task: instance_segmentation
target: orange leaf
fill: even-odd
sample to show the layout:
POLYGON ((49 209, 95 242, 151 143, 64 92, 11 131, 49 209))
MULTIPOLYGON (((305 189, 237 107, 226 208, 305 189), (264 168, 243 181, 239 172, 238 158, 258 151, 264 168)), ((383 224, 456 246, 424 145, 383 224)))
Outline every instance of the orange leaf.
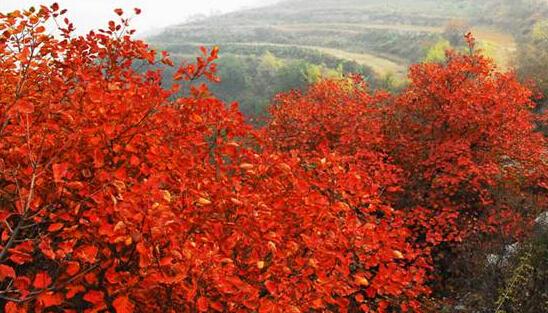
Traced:
POLYGON ((85 246, 80 249, 79 249, 77 253, 77 257, 83 261, 90 263, 94 263, 98 252, 98 248, 94 246, 85 246))
POLYGON ((210 205, 212 202, 208 199, 200 197, 198 200, 198 204, 203 205, 210 205))
POLYGON ((369 284, 369 282, 364 276, 358 275, 354 277, 354 281, 357 285, 367 287, 369 284))
POLYGON ((198 114, 194 113, 195 114, 192 114, 190 118, 193 122, 198 123, 204 122, 203 121, 202 117, 198 114))
POLYGON ((323 300, 320 298, 318 298, 312 301, 312 307, 316 309, 319 309, 323 307, 323 300))
POLYGON ((49 233, 50 232, 54 232, 59 230, 63 228, 64 226, 64 224, 62 223, 53 223, 55 224, 51 224, 48 228, 49 233))
POLYGON ((399 251, 398 250, 394 250, 393 253, 394 257, 397 259, 402 259, 404 258, 403 254, 399 251))
POLYGON ((18 308, 16 303, 12 302, 7 302, 4 307, 4 309, 5 313, 18 313, 20 312, 18 308))
POLYGON ((243 202, 235 198, 232 198, 230 199, 233 204, 238 205, 242 205, 243 203, 243 202))
POLYGON ((240 163, 240 168, 247 170, 255 168, 254 167, 254 165, 249 163, 242 163, 241 165, 240 163))
POLYGON ((134 305, 127 296, 118 296, 113 302, 113 306, 115 309, 117 313, 132 313, 134 310, 134 305))

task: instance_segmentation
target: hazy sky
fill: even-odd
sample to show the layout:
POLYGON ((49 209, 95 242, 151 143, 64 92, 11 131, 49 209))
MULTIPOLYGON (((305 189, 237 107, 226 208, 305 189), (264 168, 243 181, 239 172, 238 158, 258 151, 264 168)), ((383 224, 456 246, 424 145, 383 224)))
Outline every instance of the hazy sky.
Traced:
POLYGON ((138 29, 141 33, 162 27, 183 22, 187 16, 198 14, 210 14, 214 12, 227 12, 236 10, 241 8, 257 6, 274 2, 276 0, 56 0, 0 0, 0 12, 5 12, 17 9, 21 9, 42 4, 50 4, 54 2, 58 2, 62 8, 68 9, 68 16, 78 29, 78 33, 85 33, 91 29, 102 28, 106 25, 109 20, 116 17, 113 11, 116 8, 121 8, 129 12, 133 12, 133 8, 137 7, 142 9, 142 14, 137 17, 132 21, 132 25, 138 29))

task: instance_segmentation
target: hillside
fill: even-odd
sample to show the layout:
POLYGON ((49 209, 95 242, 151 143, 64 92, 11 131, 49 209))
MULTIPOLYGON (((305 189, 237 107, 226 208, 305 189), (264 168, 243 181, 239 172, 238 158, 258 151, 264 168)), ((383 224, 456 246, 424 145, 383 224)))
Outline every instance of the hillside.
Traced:
MULTIPOLYGON (((507 68, 512 65, 512 58, 516 48, 515 37, 521 36, 536 20, 545 16, 543 1, 493 1, 445 0, 397 0, 391 1, 369 0, 302 0, 298 1, 283 1, 273 5, 216 16, 167 28, 162 33, 148 39, 154 44, 179 56, 193 55, 199 45, 219 45, 224 56, 229 55, 259 58, 268 51, 281 60, 292 61, 298 60, 325 67, 319 71, 324 73, 328 69, 337 70, 339 76, 350 70, 365 74, 374 87, 395 88, 405 83, 407 65, 424 60, 429 51, 438 43, 445 41, 444 30, 449 21, 461 21, 470 26, 486 54, 495 59, 501 68, 507 68)), ((262 104, 270 99, 254 99, 254 104, 236 95, 220 95, 228 100, 238 100, 245 106, 262 104)), ((309 77, 302 77, 304 81, 315 80, 309 77)), ((261 111, 260 107, 250 111, 261 111)))
MULTIPOLYGON (((535 1, 484 0, 456 1, 312 1, 288 2, 190 22, 164 31, 153 44, 134 36, 138 29, 129 22, 140 14, 150 26, 169 15, 180 14, 173 1, 132 0, 130 5, 149 4, 161 11, 146 18, 145 9, 118 7, 108 14, 87 9, 86 1, 71 1, 79 9, 74 20, 62 3, 32 7, 29 0, 0 0, 22 7, 9 12, 0 7, 0 313, 322 313, 548 313, 548 126, 545 110, 548 106, 548 18, 535 1), (111 17, 106 29, 95 29, 81 36, 78 21, 111 17), (500 71, 514 56, 516 64, 511 71, 500 71), (481 39, 477 50, 470 29, 481 39)), ((263 0, 211 0, 197 3, 211 9, 263 0)))

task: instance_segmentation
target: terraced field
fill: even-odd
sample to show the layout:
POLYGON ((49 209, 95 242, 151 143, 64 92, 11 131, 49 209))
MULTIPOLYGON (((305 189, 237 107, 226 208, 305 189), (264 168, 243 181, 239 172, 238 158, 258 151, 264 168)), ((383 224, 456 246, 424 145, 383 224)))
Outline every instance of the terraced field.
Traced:
MULTIPOLYGON (((335 31, 346 34, 357 35, 369 30, 383 30, 393 32, 424 33, 429 34, 443 34, 443 27, 413 25, 367 24, 337 23, 330 24, 314 23, 307 24, 285 24, 273 26, 273 29, 284 32, 322 32, 335 31)), ((516 50, 516 43, 512 35, 495 29, 491 27, 480 26, 472 27, 472 32, 480 43, 480 46, 486 49, 489 56, 493 57, 499 66, 504 69, 508 69, 512 64, 514 54, 516 50)), ((380 52, 366 52, 354 53, 339 49, 333 49, 315 46, 317 47, 309 47, 346 59, 353 60, 361 64, 370 66, 375 72, 381 75, 385 75, 389 73, 400 75, 405 72, 405 69, 408 64, 407 60, 390 55, 384 55, 380 52)))
MULTIPOLYGON (((382 76, 389 75, 395 75, 402 78, 405 76, 407 67, 404 60, 394 61, 393 59, 374 54, 364 52, 360 53, 355 53, 340 49, 330 48, 318 46, 313 46, 293 44, 285 44, 262 42, 254 42, 250 43, 240 42, 229 42, 224 44, 226 46, 248 48, 264 47, 268 50, 274 50, 268 48, 296 48, 301 49, 304 51, 317 51, 327 55, 329 55, 339 59, 353 61, 359 64, 368 66, 376 73, 382 76)), ((205 43, 191 43, 190 47, 207 46, 212 46, 216 43, 205 43)), ((168 43, 164 43, 163 47, 169 49, 170 45, 168 43)), ((172 48, 175 44, 173 42, 172 48)), ((183 54, 187 56, 189 54, 183 54)))
POLYGON ((454 20, 464 20, 473 26, 472 30, 485 53, 496 61, 502 70, 512 66, 517 44, 512 34, 506 32, 493 13, 504 0, 390 0, 286 0, 268 7, 244 10, 169 27, 159 34, 147 39, 151 43, 176 55, 193 55, 200 45, 210 46, 217 45, 221 47, 221 58, 235 56, 240 59, 219 63, 227 69, 224 74, 228 78, 242 82, 241 86, 222 89, 229 95, 223 98, 228 101, 246 102, 248 106, 271 101, 268 97, 282 90, 292 80, 294 85, 306 85, 320 75, 343 75, 349 72, 361 73, 376 88, 398 89, 407 82, 407 69, 411 63, 423 62, 431 48, 446 40, 444 30, 448 22, 454 20), (280 60, 271 60, 264 64, 264 56, 269 54, 280 60), (276 64, 292 65, 294 69, 282 68, 276 64), (245 88, 243 92, 236 88, 245 88), (255 64, 250 67, 244 64, 255 64))
MULTIPOLYGON (((366 65, 381 78, 390 73, 400 78, 405 77, 405 68, 411 63, 420 61, 428 47, 440 39, 444 25, 449 19, 462 18, 467 10, 456 10, 455 3, 450 1, 421 0, 417 1, 401 0, 387 2, 375 0, 362 1, 352 0, 323 0, 319 1, 303 0, 285 2, 265 8, 260 8, 233 13, 200 21, 175 26, 165 30, 165 32, 150 39, 160 45, 197 42, 223 46, 238 45, 243 49, 257 45, 314 49, 325 54, 366 65)), ((484 49, 505 69, 510 65, 515 48, 515 43, 512 36, 493 28, 477 25, 473 30, 484 49)))

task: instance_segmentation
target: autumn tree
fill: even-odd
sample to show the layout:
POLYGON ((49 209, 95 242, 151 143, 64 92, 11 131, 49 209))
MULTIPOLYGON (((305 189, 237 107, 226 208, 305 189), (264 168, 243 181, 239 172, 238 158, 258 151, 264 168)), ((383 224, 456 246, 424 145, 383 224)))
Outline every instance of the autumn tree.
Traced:
POLYGON ((399 96, 370 92, 359 77, 320 82, 306 91, 279 95, 271 112, 273 117, 263 131, 247 126, 237 104, 226 105, 196 81, 202 78, 217 81, 215 60, 219 49, 202 49, 197 61, 176 66, 165 52, 157 53, 140 40, 133 40, 128 18, 117 8, 118 20, 109 22, 107 28, 77 37, 73 35, 74 27, 57 4, 0 15, 0 307, 6 312, 317 312, 423 312, 422 301, 431 292, 432 252, 446 242, 454 243, 479 231, 488 233, 495 226, 513 236, 516 217, 527 217, 544 198, 546 172, 544 138, 533 132, 530 93, 509 74, 496 73, 489 61, 476 54, 449 54, 447 63, 417 65, 411 69, 411 85, 399 96), (174 86, 167 90, 161 85, 161 72, 139 70, 157 62, 174 68, 174 86), (57 37, 46 33, 46 24, 53 21, 59 28, 57 37))
MULTIPOLYGON (((474 38, 468 34, 469 53, 448 52, 446 62, 418 64, 410 69, 410 85, 399 95, 392 97, 384 93, 371 94, 360 80, 326 81, 313 86, 305 93, 295 92, 279 96, 271 110, 272 120, 265 130, 272 146, 276 149, 312 162, 313 171, 330 159, 337 159, 342 171, 352 172, 371 184, 364 190, 375 190, 381 201, 393 207, 411 233, 410 245, 424 254, 434 257, 437 273, 446 271, 450 265, 439 261, 440 257, 465 242, 478 244, 484 255, 495 244, 510 243, 527 234, 531 221, 545 204, 546 157, 544 137, 535 131, 532 96, 532 91, 517 81, 513 73, 497 73, 492 62, 474 50, 474 38)), ((364 186, 356 185, 341 195, 358 195, 364 186)), ((351 203, 352 207, 360 207, 360 201, 351 203)), ((455 262, 445 256, 442 261, 455 262)), ((347 178, 336 182, 351 181, 355 180, 347 178)))
MULTIPOLYGON (((395 163, 405 171, 402 200, 397 206, 403 208, 420 207, 430 212, 434 219, 425 227, 432 231, 437 228, 432 225, 451 225, 447 220, 457 214, 471 219, 458 227, 464 234, 448 230, 443 234, 429 234, 426 241, 438 242, 445 239, 460 240, 470 231, 476 230, 479 225, 476 219, 482 219, 488 224, 499 222, 509 227, 506 219, 516 215, 533 215, 544 199, 546 173, 545 142, 542 134, 535 132, 532 93, 528 88, 520 84, 513 73, 501 73, 496 71, 492 61, 475 52, 461 54, 449 51, 445 64, 420 64, 410 68, 410 86, 396 98, 386 123, 389 152, 395 163)), ((469 46, 473 49, 473 38, 468 36, 469 46)), ((508 235, 516 234, 509 230, 508 235)))
POLYGON ((236 105, 229 107, 209 94, 206 87, 190 84, 201 76, 214 80, 216 50, 204 49, 196 62, 178 67, 173 78, 180 82, 169 90, 162 89, 160 72, 139 72, 134 69, 156 62, 173 65, 166 53, 158 54, 141 41, 133 40, 123 10, 115 10, 120 20, 109 22, 107 29, 74 38, 74 27, 57 5, 0 15, 1 134, 0 195, 0 306, 8 313, 18 312, 251 312, 364 311, 387 312, 397 307, 404 311, 419 310, 419 298, 429 292, 425 284, 429 268, 426 254, 414 248, 403 218, 379 198, 384 189, 373 180, 382 178, 388 187, 393 181, 373 169, 383 165, 382 157, 362 155, 377 161, 368 169, 337 153, 314 159, 281 151, 246 124, 236 105), (56 21, 61 35, 55 37, 44 32, 47 21, 56 21))
MULTIPOLYGON (((192 88, 192 97, 174 104, 166 101, 171 92, 160 88, 160 73, 150 72, 139 74, 132 67, 156 62, 156 53, 143 43, 129 38, 133 31, 127 29, 128 19, 120 17, 120 22, 109 21, 108 28, 82 37, 72 37, 73 23, 62 17, 65 12, 55 5, 0 15, 1 82, 0 134, 1 138, 0 197, 1 235, 0 270, 2 307, 5 312, 18 312, 52 310, 95 312, 114 309, 119 312, 132 312, 140 299, 147 299, 146 310, 156 304, 137 290, 156 292, 150 281, 161 284, 159 268, 166 264, 164 248, 171 255, 182 259, 181 248, 168 250, 171 240, 161 241, 161 230, 169 230, 169 219, 177 216, 177 209, 162 210, 172 199, 165 186, 168 182, 165 173, 185 169, 163 158, 178 138, 182 143, 177 149, 208 150, 203 154, 192 154, 183 159, 187 169, 193 166, 192 160, 203 161, 209 150, 205 136, 213 127, 200 126, 209 120, 199 115, 206 107, 224 107, 218 101, 203 99, 203 106, 196 105, 205 90, 192 88), (59 26, 60 38, 45 33, 45 24, 54 19, 59 26)), ((191 80, 203 75, 213 78, 212 73, 216 50, 206 55, 196 63, 180 67, 176 78, 191 80)), ((159 61, 168 64, 172 63, 164 53, 159 61)), ((208 112, 229 115, 226 111, 212 110, 208 112)), ((227 119, 217 117, 212 117, 218 124, 227 119)), ((119 9, 115 12, 122 17, 123 12, 119 9)))
POLYGON ((348 259, 344 263, 350 262, 350 273, 361 271, 372 285, 365 290, 365 294, 358 293, 354 299, 364 312, 390 312, 399 308, 406 312, 412 306, 416 311, 419 307, 417 300, 409 301, 404 300, 426 295, 428 290, 425 286, 430 268, 428 251, 416 249, 413 245, 413 235, 404 223, 405 217, 391 208, 387 199, 399 189, 400 170, 391 164, 388 157, 382 150, 383 135, 381 131, 382 113, 378 105, 387 99, 388 95, 383 93, 370 95, 364 82, 358 76, 348 80, 324 81, 312 86, 305 92, 295 91, 279 96, 271 109, 272 119, 264 130, 267 140, 266 147, 298 159, 300 167, 305 170, 301 177, 311 176, 315 178, 305 192, 312 197, 322 199, 323 205, 314 209, 322 216, 326 228, 331 228, 335 225, 344 225, 342 230, 348 229, 336 240, 358 252, 362 249, 369 250, 373 241, 386 248, 370 254, 355 253, 354 260, 348 259), (405 262, 395 262, 387 266, 371 261, 383 256, 389 259, 394 256, 404 258, 405 262), (386 300, 374 301, 377 296, 386 300), (388 282, 392 276, 392 285, 388 282))

